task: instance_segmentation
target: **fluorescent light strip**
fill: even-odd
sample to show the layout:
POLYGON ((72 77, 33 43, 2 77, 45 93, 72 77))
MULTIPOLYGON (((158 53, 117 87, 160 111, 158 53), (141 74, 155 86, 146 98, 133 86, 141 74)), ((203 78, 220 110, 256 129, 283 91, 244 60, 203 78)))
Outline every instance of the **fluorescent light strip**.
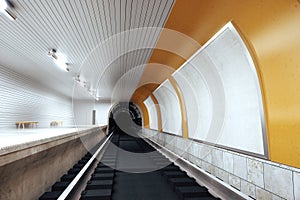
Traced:
POLYGON ((54 57, 54 60, 57 65, 58 66, 63 70, 67 72, 69 71, 69 70, 65 62, 61 60, 61 59, 57 57, 56 60, 54 57))
POLYGON ((14 21, 16 18, 16 16, 8 9, 9 7, 8 3, 4 0, 0 0, 0 12, 4 13, 10 20, 14 21))
POLYGON ((4 14, 12 21, 16 20, 16 16, 11 12, 8 10, 6 8, 4 14))
POLYGON ((4 0, 0 0, 0 9, 3 13, 8 6, 6 1, 4 0))
POLYGON ((52 49, 48 52, 48 56, 52 57, 54 60, 57 66, 63 70, 67 72, 69 71, 69 69, 67 65, 67 63, 66 63, 60 58, 56 55, 56 49, 52 49))

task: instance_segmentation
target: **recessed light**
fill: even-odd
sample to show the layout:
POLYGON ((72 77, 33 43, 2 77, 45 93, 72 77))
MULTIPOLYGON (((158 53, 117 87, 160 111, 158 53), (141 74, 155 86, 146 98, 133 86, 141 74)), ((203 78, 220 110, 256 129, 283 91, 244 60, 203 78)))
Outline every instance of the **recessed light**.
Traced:
POLYGON ((69 71, 68 64, 65 62, 60 58, 56 55, 56 49, 52 49, 48 52, 48 56, 52 57, 54 60, 57 66, 61 68, 63 70, 67 72, 69 71))
POLYGON ((10 1, 6 0, 0 0, 0 12, 5 14, 9 19, 13 21, 16 20, 16 16, 9 10, 9 8, 13 8, 14 6, 10 1))

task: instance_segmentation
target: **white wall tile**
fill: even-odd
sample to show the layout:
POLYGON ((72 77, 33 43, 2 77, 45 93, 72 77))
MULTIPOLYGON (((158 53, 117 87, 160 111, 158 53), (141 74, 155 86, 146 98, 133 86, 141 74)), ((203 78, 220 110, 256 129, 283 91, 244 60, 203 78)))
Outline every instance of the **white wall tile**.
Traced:
POLYGON ((240 190, 241 188, 241 179, 238 177, 234 175, 230 174, 229 175, 229 179, 228 183, 232 186, 235 187, 235 188, 240 190))
POLYGON ((224 164, 223 163, 223 151, 215 149, 213 150, 212 151, 212 163, 213 165, 223 169, 224 164))
POLYGON ((273 194, 272 195, 272 200, 282 200, 282 198, 273 194))
POLYGON ((194 161, 194 165, 195 163, 198 167, 202 168, 202 162, 199 158, 195 158, 194 161))
POLYGON ((187 148, 185 145, 184 139, 182 138, 177 137, 176 144, 177 148, 182 149, 183 150, 187 148))
POLYGON ((296 200, 300 199, 300 173, 298 173, 294 172, 293 177, 294 175, 294 188, 295 198, 296 200))
POLYGON ((208 149, 207 147, 203 147, 205 148, 202 148, 203 153, 204 153, 202 157, 203 160, 209 163, 212 163, 212 154, 211 149, 208 149))
POLYGON ((215 176, 216 178, 216 173, 219 173, 218 168, 213 165, 212 164, 210 168, 212 169, 210 171, 211 175, 215 176))
POLYGON ((246 181, 242 180, 241 181, 241 192, 255 199, 256 197, 256 189, 255 185, 246 181))
POLYGON ((233 156, 232 154, 227 152, 223 152, 223 156, 224 170, 226 170, 228 172, 233 173, 233 156))
POLYGON ((192 142, 189 152, 191 155, 196 156, 197 156, 198 148, 198 146, 196 142, 192 142))
POLYGON ((221 179, 219 173, 220 168, 219 170, 219 168, 215 167, 214 172, 214 176, 221 179))
POLYGON ((211 162, 211 160, 208 155, 211 154, 211 148, 207 147, 206 145, 200 144, 199 143, 196 156, 203 160, 211 162))
POLYGON ((234 173, 235 175, 244 179, 247 180, 247 165, 246 158, 241 156, 235 155, 233 156, 234 160, 233 158, 234 163, 233 161, 234 173))
POLYGON ((248 181, 262 188, 264 188, 263 170, 263 163, 252 159, 247 159, 247 165, 248 177, 248 181))
POLYGON ((265 189, 284 198, 289 199, 293 199, 293 185, 292 172, 288 170, 277 167, 264 163, 264 175, 265 189))
POLYGON ((269 192, 258 187, 256 187, 256 199, 259 200, 272 200, 272 194, 269 192))
POLYGON ((219 169, 219 175, 218 173, 219 176, 218 177, 222 180, 227 183, 229 183, 229 173, 221 169, 219 169))
POLYGON ((212 173, 213 171, 213 165, 211 165, 211 164, 206 162, 202 162, 203 169, 209 173, 212 173))

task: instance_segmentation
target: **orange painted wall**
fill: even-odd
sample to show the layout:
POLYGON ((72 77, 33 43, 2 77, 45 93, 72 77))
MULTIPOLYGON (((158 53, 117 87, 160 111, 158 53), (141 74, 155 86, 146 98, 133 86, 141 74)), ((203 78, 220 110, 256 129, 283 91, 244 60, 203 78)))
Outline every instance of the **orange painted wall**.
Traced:
MULTIPOLYGON (((181 32, 194 39, 202 45, 230 20, 234 22, 250 45, 256 57, 257 66, 259 70, 262 86, 267 126, 269 149, 269 155, 271 160, 293 166, 300 167, 300 3, 296 0, 226 0, 177 0, 165 27, 171 29, 181 32)), ((185 60, 171 53, 162 52, 161 50, 155 50, 149 63, 160 63, 172 67, 174 70, 181 66, 185 60)), ((195 49, 186 47, 179 41, 167 41, 173 43, 190 55, 194 53, 195 49)), ((148 95, 144 95, 142 90, 132 97, 137 101, 142 102, 148 95)), ((144 76, 152 76, 155 80, 155 73, 150 73, 145 70, 144 76)), ((159 41, 158 45, 169 38, 163 37, 163 41, 159 41)), ((149 89, 152 91, 157 87, 155 86, 149 89)), ((170 75, 165 73, 166 78, 170 75)))

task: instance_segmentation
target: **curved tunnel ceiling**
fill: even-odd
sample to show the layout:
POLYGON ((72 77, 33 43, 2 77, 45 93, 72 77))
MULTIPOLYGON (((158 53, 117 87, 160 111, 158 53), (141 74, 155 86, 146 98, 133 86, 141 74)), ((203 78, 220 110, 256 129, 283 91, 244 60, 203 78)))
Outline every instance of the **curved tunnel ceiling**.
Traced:
POLYGON ((12 21, 0 15, 0 64, 37 80, 44 85, 72 97, 72 90, 75 83, 73 79, 77 77, 84 89, 76 89, 76 98, 91 98, 87 91, 91 93, 94 97, 99 96, 103 99, 110 99, 112 95, 117 102, 125 98, 130 99, 130 97, 124 97, 123 91, 127 90, 133 93, 143 71, 145 65, 149 60, 162 28, 174 4, 174 0, 142 0, 129 0, 125 1, 113 0, 90 0, 86 1, 78 0, 42 1, 28 0, 11 0, 15 7, 11 10, 17 17, 17 21, 12 21), (57 55, 68 63, 70 72, 66 73, 58 68, 53 61, 47 54, 51 48, 57 49, 57 55), (121 78, 121 87, 116 86, 121 78), (146 27, 158 27, 150 29, 146 27))

